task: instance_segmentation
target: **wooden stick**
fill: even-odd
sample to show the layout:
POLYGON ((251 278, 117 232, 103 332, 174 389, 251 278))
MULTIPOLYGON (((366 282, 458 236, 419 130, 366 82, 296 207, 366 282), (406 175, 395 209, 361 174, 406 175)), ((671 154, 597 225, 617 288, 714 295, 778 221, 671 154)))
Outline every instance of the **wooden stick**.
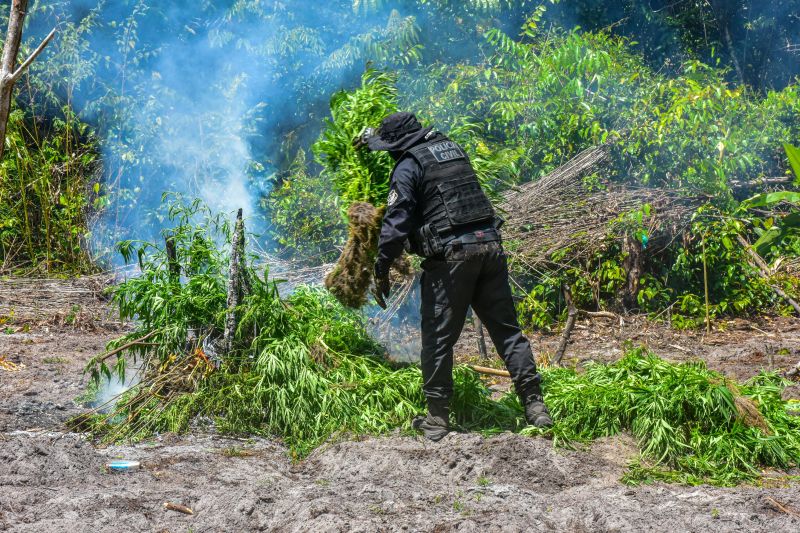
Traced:
POLYGON ((701 242, 702 250, 703 272, 705 303, 705 315, 706 333, 711 334, 710 317, 709 289, 708 285, 707 262, 706 258, 705 235, 704 233, 701 242))
POLYGON ((233 346, 233 339, 237 325, 236 308, 240 303, 241 293, 242 291, 240 270, 242 267, 243 254, 240 246, 240 235, 243 244, 244 227, 242 217, 243 213, 241 207, 238 211, 233 236, 232 236, 228 286, 227 293, 227 309, 223 339, 224 353, 230 352, 233 346))
POLYGON ((165 502, 163 507, 167 510, 177 511, 178 512, 189 515, 193 515, 194 514, 192 509, 186 506, 169 502, 165 502))
POLYGON ((134 346, 141 345, 150 346, 154 343, 143 343, 148 339, 160 331, 161 330, 154 330, 140 338, 129 342, 119 347, 114 349, 100 357, 96 362, 98 363, 103 362, 110 357, 119 353, 134 346))
POLYGON ((620 316, 615 313, 607 311, 599 311, 593 312, 589 311, 579 310, 578 312, 591 318, 607 318, 616 320, 620 316))
POLYGON ((568 316, 559 346, 554 357, 553 364, 555 365, 559 365, 565 353, 572 330, 574 327, 578 311, 573 302, 571 291, 567 285, 564 285, 563 290, 564 295, 568 308, 568 316))
POLYGON ((12 83, 17 81, 27 67, 31 64, 50 42, 56 34, 56 28, 53 28, 49 34, 45 38, 34 51, 14 72, 11 76, 11 81, 12 83))
POLYGON ((800 518, 800 514, 774 499, 770 497, 766 497, 765 500, 774 508, 796 518, 800 518))
POLYGON ((755 264, 755 266, 760 273, 762 278, 766 280, 774 292, 792 306, 799 316, 800 314, 800 305, 781 288, 769 282, 772 275, 771 270, 761 256, 756 252, 745 238, 741 235, 737 235, 737 239, 751 258, 755 264))
POLYGON ((479 373, 490 375, 505 377, 511 377, 509 372, 505 370, 501 370, 492 368, 475 365, 466 365, 471 369, 479 373))
POLYGON ((489 359, 487 349, 485 337, 483 327, 482 321, 476 316, 475 322, 475 326, 478 333, 478 345, 479 351, 481 358, 485 361, 489 359))

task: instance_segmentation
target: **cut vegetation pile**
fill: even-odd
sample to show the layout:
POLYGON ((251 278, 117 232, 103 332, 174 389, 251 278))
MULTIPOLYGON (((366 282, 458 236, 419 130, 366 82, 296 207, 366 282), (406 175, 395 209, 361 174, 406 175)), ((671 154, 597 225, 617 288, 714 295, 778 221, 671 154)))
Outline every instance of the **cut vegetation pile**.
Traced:
MULTIPOLYGON (((73 422, 105 441, 140 440, 162 432, 181 432, 193 425, 212 422, 223 432, 267 435, 281 439, 298 458, 327 440, 352 435, 378 435, 399 429, 410 430, 411 417, 424 411, 419 368, 389 364, 364 329, 364 318, 345 308, 322 288, 300 287, 285 300, 279 296, 275 283, 250 268, 251 290, 238 309, 239 319, 231 353, 219 354, 219 368, 209 363, 204 347, 224 329, 227 258, 212 244, 229 235, 227 224, 213 221, 196 227, 188 223, 197 213, 173 209, 178 225, 171 233, 183 279, 170 273, 166 251, 153 244, 123 247, 128 257, 138 256, 143 274, 112 289, 123 318, 137 318, 138 330, 110 345, 110 351, 89 364, 97 382, 114 372, 125 372, 126 361, 134 361, 142 381, 120 397, 110 413, 90 413, 73 422)), ((784 384, 774 375, 761 375, 745 385, 736 384, 696 363, 673 364, 634 349, 623 360, 609 365, 592 364, 584 370, 544 369, 545 397, 557 423, 551 432, 557 444, 568 444, 629 431, 638 439, 643 459, 628 475, 629 482, 654 478, 727 484, 756 479, 764 467, 790 468, 800 460, 800 419, 790 416, 780 394, 784 384)), ((476 373, 464 366, 455 368, 456 394, 453 400, 453 421, 465 430, 494 433, 506 430, 538 435, 543 431, 524 427, 521 407, 512 393, 495 402, 476 373)))
POLYGON ((716 484, 732 484, 757 478, 762 467, 789 468, 800 463, 800 418, 791 415, 780 395, 787 384, 776 374, 762 374, 741 385, 707 368, 702 361, 673 364, 636 348, 619 361, 611 364, 590 364, 582 374, 569 369, 551 369, 546 378, 547 401, 557 423, 553 431, 557 441, 584 441, 628 431, 637 439, 644 461, 629 472, 628 481, 652 479, 677 480, 691 483, 712 482, 716 484))

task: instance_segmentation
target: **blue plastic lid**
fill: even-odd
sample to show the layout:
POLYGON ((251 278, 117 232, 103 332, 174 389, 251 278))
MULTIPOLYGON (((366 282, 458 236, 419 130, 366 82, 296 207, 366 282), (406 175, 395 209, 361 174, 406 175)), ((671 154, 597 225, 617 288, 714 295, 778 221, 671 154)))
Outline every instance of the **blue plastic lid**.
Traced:
POLYGON ((108 462, 107 467, 113 470, 130 470, 138 468, 141 464, 137 461, 119 460, 108 462))

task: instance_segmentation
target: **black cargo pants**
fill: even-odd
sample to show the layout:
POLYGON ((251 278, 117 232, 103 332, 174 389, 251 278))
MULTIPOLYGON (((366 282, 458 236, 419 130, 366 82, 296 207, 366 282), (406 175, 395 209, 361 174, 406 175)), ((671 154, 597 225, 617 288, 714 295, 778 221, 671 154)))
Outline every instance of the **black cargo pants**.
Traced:
POLYGON ((450 400, 453 392, 453 347, 462 332, 469 305, 486 327, 495 346, 511 375, 517 391, 525 391, 540 381, 530 345, 520 330, 509 284, 506 256, 499 241, 462 245, 458 250, 448 247, 442 258, 427 258, 422 264, 423 272, 421 280, 421 363, 423 378, 423 393, 430 400, 450 400))

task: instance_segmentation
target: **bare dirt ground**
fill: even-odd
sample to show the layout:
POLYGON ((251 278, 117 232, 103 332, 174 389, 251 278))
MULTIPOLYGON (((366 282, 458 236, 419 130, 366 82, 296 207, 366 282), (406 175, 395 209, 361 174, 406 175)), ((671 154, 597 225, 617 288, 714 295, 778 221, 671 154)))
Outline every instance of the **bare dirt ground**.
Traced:
MULTIPOLYGON (((62 427, 65 420, 85 409, 75 400, 86 388, 82 368, 122 327, 84 284, 67 297, 54 286, 38 293, 35 285, 0 288, 0 318, 8 316, 11 304, 3 294, 14 293, 17 311, 13 321, 0 326, 0 357, 18 367, 12 371, 0 368, 0 531, 121 531, 531 531, 800 531, 800 485, 774 472, 764 487, 714 488, 656 484, 631 488, 618 482, 628 461, 637 454, 635 446, 628 437, 608 439, 581 450, 554 449, 550 440, 506 434, 491 438, 473 434, 451 434, 438 444, 402 435, 340 442, 321 448, 300 463, 292 463, 280 443, 262 439, 232 439, 213 434, 167 435, 133 446, 99 447, 62 427), (140 470, 125 474, 108 472, 104 465, 115 457, 141 461, 140 470), (165 501, 193 508, 193 516, 164 509, 165 501), (59 294, 56 306, 47 294, 59 294)), ((678 360, 701 355, 714 368, 743 379, 765 368, 789 368, 800 359, 800 323, 793 319, 732 324, 704 339, 701 333, 676 333, 638 318, 623 318, 624 323, 580 322, 566 356, 568 360, 612 360, 620 355, 625 340, 648 344, 661 354, 678 360)), ((554 351, 559 337, 551 335, 531 339, 543 354, 554 351)), ((463 359, 475 353, 474 333, 467 332, 459 350, 463 359)))

